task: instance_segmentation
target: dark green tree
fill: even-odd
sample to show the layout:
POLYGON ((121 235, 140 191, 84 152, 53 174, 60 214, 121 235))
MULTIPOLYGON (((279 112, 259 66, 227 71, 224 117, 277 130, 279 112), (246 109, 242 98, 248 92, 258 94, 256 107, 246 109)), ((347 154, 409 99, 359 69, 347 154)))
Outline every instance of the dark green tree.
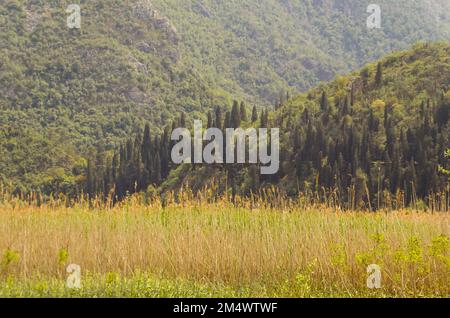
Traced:
POLYGON ((381 86, 383 79, 383 70, 381 62, 377 64, 377 70, 375 78, 375 82, 377 87, 381 86))
POLYGON ((240 112, 239 105, 237 101, 234 101, 231 113, 231 128, 239 128, 241 123, 241 117, 240 112))
POLYGON ((257 108, 258 107, 254 106, 252 111, 252 115, 251 119, 252 123, 255 123, 258 119, 258 113, 257 108))
POLYGON ((247 122, 246 121, 248 120, 247 115, 247 110, 244 102, 241 102, 240 107, 240 113, 241 121, 247 122))

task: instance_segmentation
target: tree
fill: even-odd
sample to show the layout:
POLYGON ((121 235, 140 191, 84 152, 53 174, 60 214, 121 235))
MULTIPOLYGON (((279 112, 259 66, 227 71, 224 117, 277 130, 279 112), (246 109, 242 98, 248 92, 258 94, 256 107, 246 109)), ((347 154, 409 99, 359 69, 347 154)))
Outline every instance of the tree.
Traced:
POLYGON ((160 184, 162 180, 161 167, 161 159, 159 153, 160 152, 157 152, 155 157, 154 164, 154 169, 153 182, 157 185, 159 185, 160 184))
POLYGON ((246 121, 248 120, 247 116, 247 112, 246 107, 244 102, 241 102, 240 109, 240 113, 241 121, 247 122, 246 121))
MULTIPOLYGON (((448 170, 441 166, 439 166, 439 171, 444 174, 450 176, 450 170, 448 170)), ((450 159, 450 149, 447 149, 444 154, 444 157, 448 159, 449 157, 450 159)), ((450 182, 450 178, 449 176, 449 180, 450 182)))
POLYGON ((369 78, 369 70, 368 68, 364 68, 361 72, 360 75, 362 80, 363 86, 363 91, 365 91, 368 86, 369 78))
POLYGON ((224 130, 228 128, 234 128, 230 126, 232 126, 232 121, 231 114, 228 110, 225 115, 225 117, 223 127, 224 130))
POLYGON ((256 106, 254 106, 252 112, 252 116, 251 120, 253 124, 254 123, 258 120, 258 112, 256 106))
POLYGON ((186 116, 184 112, 181 114, 180 123, 181 128, 186 128, 186 116))
POLYGON ((268 110, 264 110, 261 112, 260 127, 263 128, 267 128, 268 124, 268 110))
POLYGON ((95 174, 96 169, 94 160, 90 159, 88 160, 87 175, 87 192, 90 196, 94 196, 95 195, 97 190, 96 187, 96 172, 95 174))
POLYGON ((233 104, 231 115, 231 120, 232 128, 239 128, 241 123, 241 118, 239 106, 237 101, 234 101, 233 104))
POLYGON ((222 127, 223 120, 222 111, 220 107, 217 107, 215 111, 215 124, 216 128, 222 129, 220 128, 225 128, 227 127, 222 127))
POLYGON ((375 80, 377 88, 378 87, 382 84, 383 76, 383 71, 381 61, 377 66, 377 70, 375 80))
POLYGON ((322 94, 320 102, 320 106, 322 111, 325 112, 327 112, 329 107, 329 104, 327 95, 325 91, 323 91, 322 94))
POLYGON ((152 151, 151 148, 151 139, 149 123, 145 125, 143 140, 141 153, 142 157, 142 161, 146 164, 147 164, 149 160, 149 156, 150 156, 152 151))
POLYGON ((450 90, 445 96, 443 93, 439 102, 439 105, 436 111, 436 115, 435 116, 437 124, 438 122, 439 127, 441 127, 447 124, 450 120, 450 90))
POLYGON ((211 112, 208 112, 207 119, 207 128, 209 128, 213 127, 213 120, 211 112))

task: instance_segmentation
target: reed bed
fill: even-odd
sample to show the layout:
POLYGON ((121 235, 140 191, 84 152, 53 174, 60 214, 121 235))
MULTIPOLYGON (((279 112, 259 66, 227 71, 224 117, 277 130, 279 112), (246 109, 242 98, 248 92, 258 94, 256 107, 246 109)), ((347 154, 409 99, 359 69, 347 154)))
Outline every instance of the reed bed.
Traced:
POLYGON ((233 202, 226 196, 212 200, 182 192, 176 196, 156 197, 137 194, 116 205, 104 200, 83 200, 76 202, 61 198, 38 204, 34 201, 11 197, 0 202, 0 296, 108 296, 154 297, 175 296, 322 297, 328 296, 349 297, 450 297, 450 226, 448 213, 403 209, 395 211, 385 210, 377 212, 350 212, 320 204, 308 206, 301 198, 297 200, 273 197, 271 201, 255 198, 246 199, 235 197, 233 202), (71 263, 81 265, 83 282, 81 290, 75 291, 65 288, 66 266, 71 263), (367 266, 371 264, 378 264, 382 270, 382 288, 374 291, 366 287, 367 266))

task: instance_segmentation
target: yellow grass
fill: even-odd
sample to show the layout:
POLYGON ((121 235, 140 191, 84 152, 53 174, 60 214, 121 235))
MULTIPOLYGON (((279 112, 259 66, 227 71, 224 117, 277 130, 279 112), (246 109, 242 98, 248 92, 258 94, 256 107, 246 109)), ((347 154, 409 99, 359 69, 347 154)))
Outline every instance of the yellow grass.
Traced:
POLYGON ((80 265, 85 282, 82 288, 92 288, 95 280, 99 283, 111 276, 126 280, 120 292, 93 294, 86 291, 78 295, 115 296, 163 296, 168 294, 131 292, 134 279, 143 275, 153 282, 164 282, 210 292, 176 293, 168 295, 216 296, 237 295, 241 296, 282 297, 362 296, 385 297, 435 296, 450 297, 449 217, 447 213, 436 214, 406 210, 394 212, 369 213, 343 212, 321 207, 310 208, 291 206, 283 208, 236 208, 222 201, 213 203, 188 201, 183 204, 169 203, 163 208, 158 200, 144 206, 135 198, 114 207, 95 208, 84 202, 67 208, 60 204, 38 206, 14 200, 0 203, 0 295, 9 296, 37 295, 26 289, 44 289, 44 295, 59 296, 67 275, 66 266, 72 263, 80 265), (371 264, 378 264, 382 270, 382 289, 372 291, 366 287, 367 266, 371 264), (59 292, 52 292, 50 286, 57 284, 59 292))

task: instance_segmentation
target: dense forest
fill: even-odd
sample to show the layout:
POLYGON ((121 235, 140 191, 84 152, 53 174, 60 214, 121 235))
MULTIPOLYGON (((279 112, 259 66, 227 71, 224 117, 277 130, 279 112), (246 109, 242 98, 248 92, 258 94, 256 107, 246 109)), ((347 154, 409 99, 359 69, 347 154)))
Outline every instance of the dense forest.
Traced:
POLYGON ((0 181, 1 188, 17 194, 34 191, 48 195, 62 192, 70 195, 112 193, 119 198, 133 192, 150 190, 162 193, 188 185, 194 192, 207 186, 218 193, 230 190, 233 194, 247 194, 274 184, 290 195, 303 191, 339 191, 344 198, 349 188, 358 187, 354 194, 362 204, 373 203, 383 190, 405 192, 407 201, 414 195, 423 197, 444 187, 444 152, 448 147, 449 51, 448 44, 421 44, 404 53, 396 53, 347 76, 334 76, 347 73, 391 51, 408 47, 419 40, 448 40, 450 36, 449 1, 380 1, 383 11, 383 29, 368 31, 365 26, 366 4, 355 0, 285 1, 149 0, 126 1, 112 0, 81 1, 82 29, 66 29, 66 3, 62 1, 24 0, 5 0, 0 3, 0 181), (170 162, 171 132, 175 127, 191 127, 193 119, 201 119, 211 127, 279 127, 282 139, 280 172, 274 176, 259 176, 255 166, 175 166, 170 162))
POLYGON ((183 60, 176 29, 167 18, 147 6, 145 1, 100 0, 94 1, 82 1, 82 29, 67 29, 66 1, 37 1, 7 0, 0 3, 0 179, 21 191, 39 188, 64 179, 66 183, 75 184, 82 178, 87 164, 86 158, 92 149, 103 143, 110 149, 138 132, 146 123, 150 123, 153 129, 158 130, 182 111, 194 115, 203 113, 213 99, 221 104, 223 98, 226 102, 226 94, 214 91, 189 64, 183 60))
POLYGON ((281 90, 290 90, 294 92, 303 92, 315 86, 321 81, 331 81, 336 74, 345 74, 381 57, 386 53, 409 48, 413 44, 419 41, 450 40, 450 2, 446 0, 380 0, 375 2, 356 0, 266 0, 262 1, 248 0, 151 0, 152 5, 163 13, 176 24, 180 40, 180 49, 203 74, 236 97, 247 96, 249 100, 262 105, 272 104, 279 96, 281 90), (382 16, 382 25, 380 29, 368 30, 366 26, 367 8, 372 2, 380 5, 382 16))
POLYGON ((253 109, 248 109, 244 103, 235 102, 230 110, 218 108, 208 114, 208 127, 226 128, 247 127, 280 127, 282 136, 281 153, 281 169, 278 174, 271 176, 260 176, 256 165, 188 165, 176 166, 170 163, 170 153, 173 143, 170 139, 171 132, 177 127, 189 126, 184 115, 167 127, 162 135, 152 135, 148 124, 142 134, 124 144, 110 157, 102 150, 89 161, 87 188, 88 194, 112 193, 119 197, 138 191, 165 191, 187 186, 193 191, 201 191, 205 186, 218 192, 229 191, 233 194, 249 195, 274 184, 290 195, 308 191, 326 196, 334 193, 336 199, 353 204, 353 208, 378 208, 394 197, 406 204, 449 190, 445 172, 445 157, 450 146, 450 46, 446 44, 420 44, 410 51, 393 54, 346 77, 339 77, 329 84, 322 85, 306 93, 291 98, 287 96, 281 99, 273 111, 253 109))

